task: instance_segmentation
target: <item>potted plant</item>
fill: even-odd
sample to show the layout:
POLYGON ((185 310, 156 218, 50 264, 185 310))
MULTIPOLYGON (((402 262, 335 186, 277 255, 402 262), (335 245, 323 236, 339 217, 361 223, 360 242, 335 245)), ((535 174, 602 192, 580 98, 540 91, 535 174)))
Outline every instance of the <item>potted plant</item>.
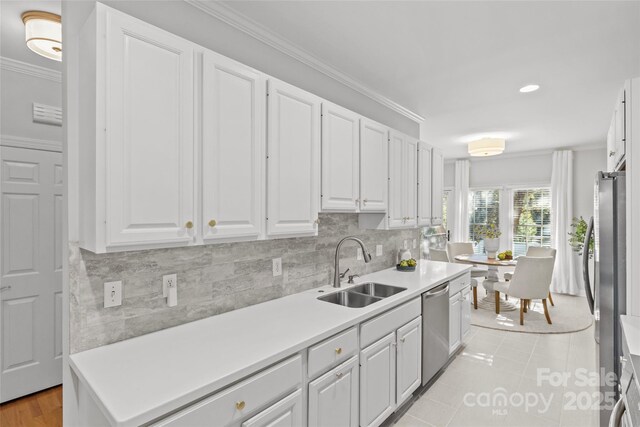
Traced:
MULTIPOLYGON (((582 255, 587 227, 587 223, 581 215, 579 218, 573 217, 570 226, 572 231, 568 233, 569 237, 568 241, 573 251, 577 253, 578 255, 582 255)), ((589 251, 589 258, 593 258, 594 241, 590 240, 589 251)))
POLYGON ((476 226, 474 230, 476 237, 482 238, 484 242, 484 248, 488 258, 494 259, 499 249, 499 237, 501 236, 501 232, 494 222, 489 224, 476 226))

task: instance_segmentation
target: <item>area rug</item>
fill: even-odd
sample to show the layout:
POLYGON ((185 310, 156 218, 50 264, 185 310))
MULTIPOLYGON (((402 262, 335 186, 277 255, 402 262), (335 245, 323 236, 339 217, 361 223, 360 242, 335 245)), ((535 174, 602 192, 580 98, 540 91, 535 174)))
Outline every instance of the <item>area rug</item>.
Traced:
POLYGON ((593 317, 589 310, 587 301, 585 297, 574 296, 559 294, 551 294, 556 306, 551 306, 547 300, 552 324, 548 324, 545 318, 541 300, 532 301, 531 306, 524 315, 524 326, 519 325, 519 299, 510 298, 510 302, 518 306, 518 310, 497 314, 493 311, 481 308, 475 309, 471 306, 471 324, 485 328, 524 333, 534 333, 551 334, 570 333, 583 330, 592 325, 593 317))

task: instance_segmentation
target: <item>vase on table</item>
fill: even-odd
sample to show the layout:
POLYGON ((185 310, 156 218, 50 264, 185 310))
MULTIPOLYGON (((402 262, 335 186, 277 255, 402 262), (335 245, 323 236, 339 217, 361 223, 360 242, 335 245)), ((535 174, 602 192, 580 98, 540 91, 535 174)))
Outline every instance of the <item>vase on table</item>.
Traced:
POLYGON ((484 248, 488 258, 495 259, 497 253, 499 249, 499 238, 485 238, 484 241, 484 248))

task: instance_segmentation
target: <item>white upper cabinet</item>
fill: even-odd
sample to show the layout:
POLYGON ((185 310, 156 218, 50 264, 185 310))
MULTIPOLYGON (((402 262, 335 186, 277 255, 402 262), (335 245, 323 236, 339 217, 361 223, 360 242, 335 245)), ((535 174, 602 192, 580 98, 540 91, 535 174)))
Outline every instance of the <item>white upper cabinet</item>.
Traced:
POLYGON ((419 226, 427 225, 431 225, 432 209, 432 147, 421 141, 418 144, 418 202, 417 220, 419 226))
POLYGON ((358 208, 359 199, 359 115, 329 102, 322 102, 322 157, 321 161, 322 169, 322 179, 321 204, 322 210, 333 211, 355 212, 358 208))
POLYGON ((208 50, 203 57, 202 125, 202 235, 204 240, 215 239, 256 239, 261 236, 264 222, 265 132, 266 83, 262 74, 250 68, 208 50))
POLYGON ((443 192, 444 170, 444 158, 441 150, 434 148, 432 150, 432 192, 431 196, 432 200, 432 219, 431 223, 434 225, 442 224, 442 200, 443 192))
POLYGON ((98 164, 98 170, 105 170, 105 196, 106 226, 104 245, 101 235, 96 243, 96 250, 117 246, 154 244, 185 244, 193 242, 194 231, 195 197, 193 86, 194 64, 193 45, 187 41, 144 22, 107 8, 100 8, 100 16, 106 24, 106 48, 98 53, 97 65, 104 64, 106 71, 98 69, 98 75, 105 75, 105 95, 98 94, 97 104, 98 116, 104 104, 104 116, 98 118, 96 133, 100 133, 102 119, 106 130, 104 163, 98 164))
POLYGON ((388 176, 388 147, 389 129, 384 126, 370 120, 364 118, 360 120, 360 211, 365 212, 385 212, 387 208, 388 176))
POLYGON ((416 226, 417 202, 417 140, 408 136, 391 130, 389 142, 389 195, 388 228, 407 228, 416 226))
POLYGON ((268 157, 267 168, 267 235, 274 236, 312 235, 317 233, 319 190, 320 142, 320 98, 293 86, 274 79, 268 79, 268 127, 267 150, 268 157))
POLYGON ((625 156, 626 148, 626 96, 627 92, 626 86, 621 89, 618 95, 615 106, 607 139, 608 153, 608 162, 607 166, 609 171, 614 171, 621 161, 625 156))

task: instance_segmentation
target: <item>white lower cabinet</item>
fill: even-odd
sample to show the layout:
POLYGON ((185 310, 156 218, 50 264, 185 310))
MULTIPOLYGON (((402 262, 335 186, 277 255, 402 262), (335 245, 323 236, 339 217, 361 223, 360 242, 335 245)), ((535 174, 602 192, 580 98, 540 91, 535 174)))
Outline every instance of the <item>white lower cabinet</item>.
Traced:
POLYGON ((303 421, 302 410, 302 391, 298 390, 250 419, 243 423, 241 427, 296 427, 301 426, 303 421))
POLYGON ((380 425, 395 409, 396 356, 395 345, 395 331, 360 352, 360 425, 364 427, 380 425))
POLYGON ((396 401, 398 406, 408 399, 413 392, 420 386, 422 378, 421 367, 422 367, 421 354, 422 318, 420 317, 397 330, 397 382, 396 401))
POLYGON ((329 427, 333 426, 354 427, 358 425, 358 380, 359 372, 358 357, 354 356, 346 362, 309 383, 308 427, 329 427))
POLYGON ((461 299, 462 303, 461 310, 461 339, 464 340, 467 336, 470 331, 471 321, 471 306, 472 302, 471 297, 471 288, 467 288, 461 292, 461 299))
POLYGON ((470 330, 471 304, 470 286, 466 286, 454 294, 449 299, 449 332, 450 354, 456 351, 470 330))

